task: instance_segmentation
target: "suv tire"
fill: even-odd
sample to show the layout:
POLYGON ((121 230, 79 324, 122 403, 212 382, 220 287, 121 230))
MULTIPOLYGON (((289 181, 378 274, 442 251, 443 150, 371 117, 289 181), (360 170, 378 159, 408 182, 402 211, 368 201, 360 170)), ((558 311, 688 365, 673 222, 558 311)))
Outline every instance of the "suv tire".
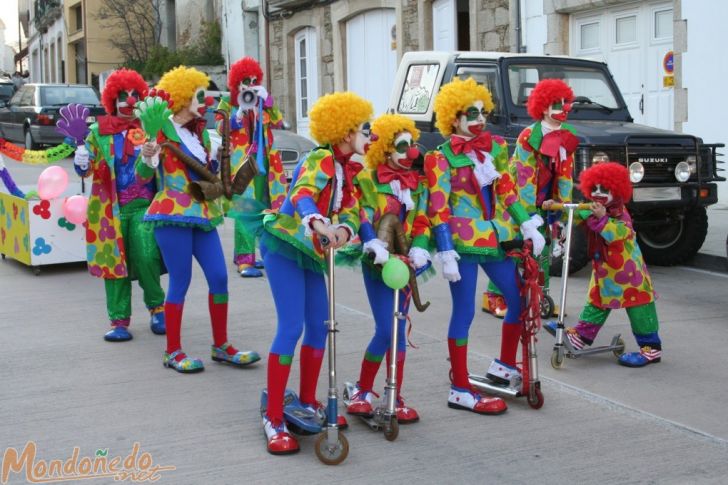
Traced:
POLYGON ((25 146, 26 150, 34 150, 38 149, 38 144, 34 142, 31 132, 29 127, 26 127, 24 132, 24 136, 25 146))
POLYGON ((637 234, 640 247, 647 263, 664 266, 671 266, 681 264, 693 257, 701 247, 706 237, 708 228, 708 219, 705 207, 695 207, 685 213, 683 217, 667 225, 652 225, 640 227, 637 234))
MULTIPOLYGON (((579 225, 572 225, 571 248, 571 252, 569 264, 569 274, 573 274, 581 269, 589 263, 589 259, 587 249, 587 240, 585 230, 579 225)), ((556 277, 560 277, 562 273, 563 260, 562 256, 552 257, 550 263, 550 275, 556 277)))

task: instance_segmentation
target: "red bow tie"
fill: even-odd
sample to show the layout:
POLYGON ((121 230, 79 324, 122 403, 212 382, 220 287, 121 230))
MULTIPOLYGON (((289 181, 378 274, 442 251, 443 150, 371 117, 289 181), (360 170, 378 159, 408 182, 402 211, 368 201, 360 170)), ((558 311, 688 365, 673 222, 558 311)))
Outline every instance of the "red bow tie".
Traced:
POLYGON ((557 157, 559 152, 559 148, 562 147, 566 150, 567 154, 573 153, 576 149, 579 143, 578 138, 570 131, 563 129, 550 132, 543 137, 539 150, 543 154, 553 158, 557 157))
POLYGON ((479 161, 484 161, 485 157, 483 152, 489 153, 492 148, 492 143, 491 134, 488 132, 482 132, 475 137, 468 140, 460 136, 455 136, 451 137, 451 146, 454 154, 466 153, 474 152, 479 161))
POLYGON ((140 124, 139 120, 135 118, 127 118, 107 115, 109 116, 99 116, 98 119, 99 133, 102 135, 113 135, 132 128, 139 128, 140 124))
POLYGON ((363 166, 359 163, 348 161, 342 164, 344 173, 345 184, 349 192, 354 192, 354 185, 353 180, 358 173, 363 169, 363 166))
POLYGON ((418 175, 416 171, 408 170, 396 170, 385 163, 381 163, 376 170, 378 179, 380 183, 388 183, 394 180, 398 180, 402 189, 406 188, 413 190, 417 188, 418 180, 418 175))
POLYGON ((196 117, 186 123, 183 127, 187 129, 194 134, 196 134, 202 142, 203 138, 202 134, 206 127, 207 122, 204 117, 196 117))

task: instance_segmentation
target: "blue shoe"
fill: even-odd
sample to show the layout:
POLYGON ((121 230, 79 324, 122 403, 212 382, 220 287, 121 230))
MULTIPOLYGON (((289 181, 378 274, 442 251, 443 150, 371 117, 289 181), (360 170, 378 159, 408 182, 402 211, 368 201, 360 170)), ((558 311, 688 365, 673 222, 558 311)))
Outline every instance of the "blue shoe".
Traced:
POLYGON ((637 352, 625 353, 620 356, 618 360, 619 364, 628 367, 643 367, 652 363, 659 363, 661 360, 661 349, 654 349, 648 346, 644 346, 637 352))
POLYGON ((255 278, 262 277, 263 275, 262 270, 258 269, 253 266, 248 266, 243 269, 240 270, 240 276, 244 278, 255 278))
POLYGON ((548 332, 551 335, 555 337, 556 336, 557 326, 557 322, 553 321, 551 321, 548 323, 543 325, 542 328, 548 332))
MULTIPOLYGON (((286 388, 284 396, 284 419, 292 432, 301 435, 308 435, 321 433, 322 428, 322 415, 310 407, 303 404, 294 391, 286 388)), ((261 415, 264 416, 267 409, 267 404, 268 396, 267 389, 262 390, 260 405, 261 415)))
POLYGON ((165 315, 163 311, 161 312, 155 313, 151 315, 150 326, 152 332, 157 335, 165 335, 166 333, 165 315))
POLYGON ((227 342, 219 347, 211 346, 211 359, 217 362, 225 362, 238 367, 243 367, 255 363, 261 359, 259 354, 254 351, 238 351, 234 354, 228 354, 227 349, 231 346, 227 342))
POLYGON ((111 342, 122 342, 131 340, 133 337, 132 335, 125 326, 118 325, 114 327, 104 335, 104 340, 111 342))
POLYGON ((264 264, 262 260, 256 260, 254 266, 257 269, 264 269, 264 264))

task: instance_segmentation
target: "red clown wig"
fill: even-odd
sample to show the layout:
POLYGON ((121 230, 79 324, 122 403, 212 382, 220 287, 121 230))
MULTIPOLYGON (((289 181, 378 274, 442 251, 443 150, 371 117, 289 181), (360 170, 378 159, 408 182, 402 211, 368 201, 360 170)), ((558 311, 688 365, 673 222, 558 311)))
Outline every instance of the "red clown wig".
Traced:
POLYGON ((563 98, 567 102, 572 102, 574 97, 572 89, 564 82, 558 79, 544 79, 537 83, 535 87, 528 97, 527 108, 529 115, 535 120, 542 120, 544 116, 543 112, 551 105, 555 102, 561 101, 563 98))
POLYGON ((115 115, 116 108, 115 104, 118 96, 121 91, 128 91, 135 90, 138 92, 140 99, 144 98, 147 94, 149 88, 147 84, 139 73, 131 69, 123 68, 112 73, 106 81, 102 95, 102 103, 108 115, 115 115))
POLYGON ((615 200, 618 199, 626 204, 632 198, 632 187, 629 176, 629 172, 627 168, 621 164, 614 162, 603 162, 592 166, 582 172, 580 176, 580 189, 585 198, 591 200, 591 193, 596 185, 600 185, 604 188, 610 191, 615 200))
POLYGON ((239 92, 239 85, 244 79, 248 78, 255 77, 257 81, 252 85, 261 85, 263 78, 263 72, 258 62, 251 57, 245 57, 235 62, 231 67, 228 78, 228 86, 230 93, 231 104, 236 105, 239 92))

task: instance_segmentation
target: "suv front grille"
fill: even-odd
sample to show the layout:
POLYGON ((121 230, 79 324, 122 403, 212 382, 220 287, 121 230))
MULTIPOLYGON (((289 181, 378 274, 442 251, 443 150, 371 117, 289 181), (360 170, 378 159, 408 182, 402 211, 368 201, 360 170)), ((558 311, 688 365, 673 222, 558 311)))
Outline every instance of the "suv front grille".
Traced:
POLYGON ((679 155, 661 156, 653 156, 641 154, 630 154, 628 165, 634 162, 640 162, 644 166, 645 174, 642 182, 652 183, 659 182, 676 182, 674 171, 678 163, 685 160, 688 155, 683 154, 679 155))

